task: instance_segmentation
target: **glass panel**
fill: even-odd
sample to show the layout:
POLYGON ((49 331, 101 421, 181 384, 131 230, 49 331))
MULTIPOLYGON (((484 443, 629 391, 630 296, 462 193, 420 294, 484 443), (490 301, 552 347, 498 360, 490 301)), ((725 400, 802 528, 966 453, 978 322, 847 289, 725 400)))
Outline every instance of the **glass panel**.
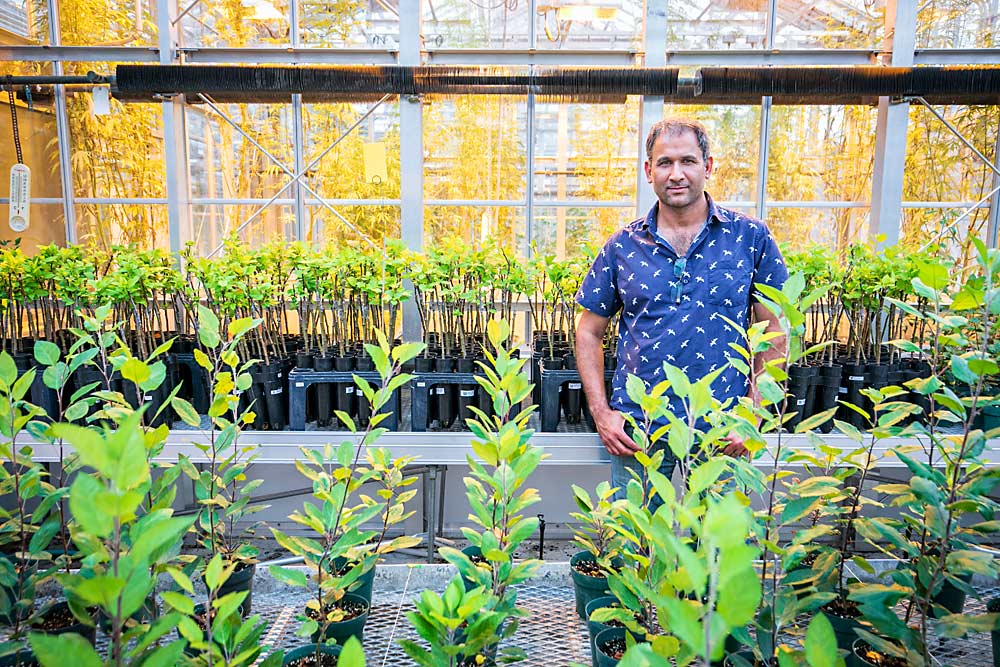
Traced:
POLYGON ((868 207, 840 208, 794 208, 772 207, 766 210, 765 219, 772 234, 777 241, 797 251, 812 244, 822 244, 839 250, 845 248, 852 243, 867 237, 870 211, 868 207))
POLYGON ((424 47, 428 49, 452 49, 459 48, 476 49, 499 48, 512 49, 529 47, 530 3, 505 0, 422 0, 424 47))
POLYGON ((582 199, 604 201, 633 201, 634 197, 637 162, 636 157, 639 97, 630 97, 625 104, 536 104, 535 163, 534 185, 536 198, 557 200, 582 199))
POLYGON ((260 208, 260 204, 254 205, 195 204, 191 207, 192 235, 196 252, 203 256, 213 253, 228 237, 237 232, 242 241, 251 245, 262 245, 279 239, 294 240, 296 230, 293 207, 285 206, 271 205, 245 225, 250 216, 260 208))
POLYGON ((505 248, 518 257, 523 254, 525 227, 525 214, 524 207, 468 206, 424 206, 424 245, 428 246, 453 238, 458 238, 467 243, 479 243, 490 237, 498 239, 505 248))
MULTIPOLYGON (((39 246, 52 244, 65 245, 65 226, 63 208, 61 204, 30 204, 29 209, 29 226, 23 233, 15 233, 8 224, 9 208, 8 203, 0 203, 0 244, 13 243, 16 239, 20 239, 20 246, 26 254, 33 255, 39 246)), ((35 172, 32 176, 32 197, 58 197, 60 194, 39 194, 35 188, 35 172)), ((0 165, 4 174, 8 173, 9 166, 0 165)), ((8 195, 5 190, 4 196, 8 195)))
MULTIPOLYGON (((231 125, 205 105, 190 105, 185 107, 189 140, 191 188, 193 197, 220 198, 268 198, 280 192, 282 198, 292 198, 291 188, 282 189, 292 178, 231 125)), ((219 109, 288 169, 294 171, 291 104, 219 104, 219 109)))
MULTIPOLYGON (((108 46, 151 46, 157 43, 156 1, 145 2, 134 0, 58 0, 61 41, 65 45, 108 46)), ((37 0, 35 6, 45 6, 45 1, 37 0)))
POLYGON ((1000 26, 1000 11, 996 2, 971 2, 967 0, 928 0, 921 2, 917 17, 916 48, 994 48, 998 46, 998 30, 1000 26))
POLYGON ((536 26, 536 47, 540 49, 557 49, 561 48, 607 50, 624 50, 641 48, 643 40, 642 28, 645 18, 644 0, 604 0, 600 3, 572 2, 540 2, 537 7, 536 26))
POLYGON ((726 0, 722 2, 710 0, 679 0, 667 2, 667 50, 716 49, 746 49, 763 48, 766 34, 768 0, 726 0))
POLYGON ((532 236, 538 252, 543 253, 554 253, 559 259, 576 256, 582 253, 587 245, 600 247, 612 233, 636 217, 634 207, 625 208, 611 207, 588 207, 587 206, 560 207, 536 206, 532 228, 532 236))
MULTIPOLYGON (((909 118, 903 200, 918 202, 977 202, 992 189, 993 171, 931 113, 922 106, 912 105, 909 118)), ((988 156, 993 155, 997 137, 997 128, 1000 121, 1000 108, 980 106, 936 106, 935 110, 943 116, 969 141, 981 152, 988 156)))
MULTIPOLYGON (((386 198, 398 198, 400 177, 399 154, 399 111, 398 102, 383 104, 316 164, 309 172, 308 180, 312 188, 322 197, 371 199, 386 198), (367 164, 365 160, 365 145, 383 143, 385 159, 383 163, 380 151, 374 150, 367 164), (366 174, 371 174, 381 179, 383 174, 388 177, 382 182, 368 182, 366 174)), ((331 146, 354 123, 370 109, 372 104, 308 104, 303 106, 303 121, 305 140, 304 164, 308 165, 331 146)))
POLYGON ((289 0, 245 0, 221 3, 208 0, 177 0, 182 11, 193 4, 191 10, 181 18, 180 44, 187 47, 244 47, 281 46, 286 47, 290 45, 289 0))
POLYGON ((861 106, 773 106, 772 112, 767 191, 768 201, 868 201, 870 197, 875 140, 876 108, 861 106))
POLYGON ((973 263, 976 251, 971 239, 984 237, 987 227, 989 212, 988 205, 984 205, 966 216, 962 217, 968 207, 942 208, 904 208, 902 218, 902 242, 909 247, 923 248, 933 243, 939 244, 942 249, 942 255, 954 259, 958 266, 968 266, 973 263))
POLYGON ((665 109, 665 117, 686 117, 695 119, 705 125, 709 138, 711 154, 714 158, 714 169, 708 184, 708 191, 717 201, 752 201, 755 197, 755 188, 759 150, 760 106, 727 106, 667 105, 665 109))
POLYGON ((159 248, 169 250, 169 236, 167 210, 166 204, 125 203, 121 204, 79 204, 75 206, 77 239, 79 244, 105 250, 114 245, 134 244, 143 249, 159 248))
MULTIPOLYGON (((77 197, 96 198, 165 198, 165 175, 161 107, 157 104, 122 103, 111 98, 111 114, 95 116, 92 110, 92 95, 80 92, 67 95, 67 103, 74 188, 77 197)), ((114 216, 117 208, 98 217, 114 216)), ((123 220, 117 223, 127 227, 131 221, 123 220)))
POLYGON ((434 98, 424 111, 424 160, 425 199, 471 199, 516 200, 525 198, 526 144, 526 99, 522 97, 468 95, 454 98, 434 98))
POLYGON ((395 239, 400 237, 400 208, 396 206, 362 205, 364 206, 337 206, 333 207, 347 222, 325 207, 319 206, 310 206, 306 208, 305 239, 314 238, 317 245, 336 243, 355 245, 367 244, 366 237, 381 248, 383 239, 395 239))
POLYGON ((816 2, 805 2, 801 0, 778 0, 775 30, 774 48, 789 49, 820 48, 870 48, 880 46, 882 42, 882 28, 884 20, 885 0, 820 0, 816 2))
POLYGON ((301 39, 303 46, 318 47, 399 48, 399 0, 340 0, 331 3, 327 0, 299 0, 299 8, 301 39))

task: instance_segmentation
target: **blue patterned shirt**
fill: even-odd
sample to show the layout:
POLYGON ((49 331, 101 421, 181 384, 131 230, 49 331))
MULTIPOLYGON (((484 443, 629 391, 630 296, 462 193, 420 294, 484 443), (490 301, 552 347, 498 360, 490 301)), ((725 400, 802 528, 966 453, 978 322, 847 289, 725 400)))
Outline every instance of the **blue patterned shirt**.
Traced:
MULTIPOLYGON (((618 365, 613 380, 611 408, 631 415, 641 424, 643 417, 639 408, 626 394, 626 379, 631 373, 650 383, 662 381, 664 361, 680 368, 693 380, 722 367, 727 367, 712 386, 714 396, 721 401, 747 395, 748 379, 726 363, 734 353, 728 343, 745 346, 745 341, 720 315, 748 328, 751 303, 756 299, 755 282, 780 288, 788 277, 786 265, 765 223, 760 220, 717 206, 708 194, 709 218, 682 259, 656 231, 658 203, 643 218, 637 219, 612 235, 598 255, 582 283, 576 299, 580 306, 602 317, 610 317, 622 309, 617 346, 618 365)), ((670 392, 671 411, 678 416, 685 414, 679 400, 670 392)))

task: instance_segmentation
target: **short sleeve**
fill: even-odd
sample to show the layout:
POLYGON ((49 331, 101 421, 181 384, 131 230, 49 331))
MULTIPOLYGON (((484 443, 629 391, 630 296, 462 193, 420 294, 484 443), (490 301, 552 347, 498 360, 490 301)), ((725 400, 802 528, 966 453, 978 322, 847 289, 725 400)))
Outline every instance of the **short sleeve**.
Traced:
MULTIPOLYGON (((761 235, 755 244, 757 248, 753 280, 754 284, 764 284, 780 290, 788 278, 788 271, 781 253, 769 230, 766 225, 760 223, 761 235)), ((758 301, 759 291, 753 290, 753 301, 758 301)))
POLYGON ((617 268, 614 261, 613 238, 601 249, 583 280, 576 296, 576 301, 581 307, 602 317, 612 317, 622 306, 616 287, 617 268))

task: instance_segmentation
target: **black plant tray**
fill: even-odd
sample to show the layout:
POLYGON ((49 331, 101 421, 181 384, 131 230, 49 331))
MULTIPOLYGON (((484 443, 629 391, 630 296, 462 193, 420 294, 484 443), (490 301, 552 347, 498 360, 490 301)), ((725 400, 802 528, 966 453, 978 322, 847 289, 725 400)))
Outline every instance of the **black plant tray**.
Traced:
MULTIPOLYGON (((581 383, 578 370, 547 370, 543 368, 540 373, 540 432, 556 432, 560 419, 561 401, 563 386, 571 382, 581 383)), ((606 383, 612 379, 615 371, 611 369, 605 369, 605 379, 606 383)), ((582 386, 577 388, 582 390, 582 386)))
MULTIPOLYGON (((306 395, 308 387, 314 384, 346 383, 354 386, 355 375, 375 386, 381 386, 381 378, 376 371, 319 371, 295 368, 289 372, 289 428, 294 431, 305 431, 306 395)), ((399 414, 401 406, 399 391, 393 392, 387 407, 392 412, 378 425, 392 431, 399 430, 399 414)))

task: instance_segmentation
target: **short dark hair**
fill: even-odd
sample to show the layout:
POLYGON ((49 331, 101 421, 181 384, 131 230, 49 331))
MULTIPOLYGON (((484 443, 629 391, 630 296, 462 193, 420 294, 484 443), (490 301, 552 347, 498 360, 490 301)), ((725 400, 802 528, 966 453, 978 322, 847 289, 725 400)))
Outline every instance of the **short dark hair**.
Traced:
POLYGON ((657 122, 651 128, 646 140, 646 146, 647 160, 651 159, 654 145, 658 137, 664 133, 668 136, 680 134, 686 131, 692 132, 695 136, 704 161, 707 162, 710 156, 710 147, 706 129, 704 125, 697 121, 685 118, 668 118, 657 122))

